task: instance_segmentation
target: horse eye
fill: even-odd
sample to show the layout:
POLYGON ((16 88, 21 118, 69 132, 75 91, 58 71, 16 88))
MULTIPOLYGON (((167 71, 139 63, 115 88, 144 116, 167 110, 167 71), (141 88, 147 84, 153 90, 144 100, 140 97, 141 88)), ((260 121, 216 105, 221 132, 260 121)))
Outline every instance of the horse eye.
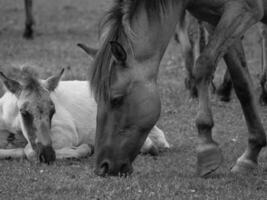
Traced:
POLYGON ((121 105, 123 102, 123 96, 119 96, 119 97, 112 98, 110 101, 112 107, 116 107, 121 105))

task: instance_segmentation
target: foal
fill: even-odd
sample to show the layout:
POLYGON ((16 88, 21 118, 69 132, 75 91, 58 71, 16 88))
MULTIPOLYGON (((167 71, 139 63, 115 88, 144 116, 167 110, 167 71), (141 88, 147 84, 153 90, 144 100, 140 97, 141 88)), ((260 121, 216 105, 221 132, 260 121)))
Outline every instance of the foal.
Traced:
MULTIPOLYGON (((63 71, 45 80, 38 79, 38 75, 34 69, 30 67, 24 67, 21 71, 23 79, 19 82, 6 77, 1 71, 0 76, 7 90, 0 100, 0 134, 12 143, 12 134, 16 138, 22 134, 27 142, 27 146, 4 149, 9 145, 7 140, 3 142, 0 151, 0 158, 15 157, 22 157, 26 156, 29 160, 35 158, 36 153, 41 162, 50 163, 56 159, 69 158, 77 158, 92 154, 95 135, 95 128, 96 104, 89 90, 89 85, 87 81, 60 81, 63 71)), ((170 148, 162 131, 155 126, 142 147, 141 152, 156 153, 158 148, 170 148)))

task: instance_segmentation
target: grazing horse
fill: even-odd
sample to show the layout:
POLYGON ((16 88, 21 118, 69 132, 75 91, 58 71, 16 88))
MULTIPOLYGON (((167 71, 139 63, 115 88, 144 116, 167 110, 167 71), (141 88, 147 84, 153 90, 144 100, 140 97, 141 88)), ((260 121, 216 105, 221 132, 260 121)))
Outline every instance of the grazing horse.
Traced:
MULTIPOLYGON (((37 155, 41 162, 50 163, 56 159, 69 158, 77 158, 92 154, 95 135, 95 127, 96 105, 95 101, 89 89, 89 85, 87 81, 60 81, 63 71, 56 75, 44 80, 39 79, 36 71, 31 67, 22 67, 21 73, 22 79, 21 83, 9 78, 1 72, 0 77, 4 84, 7 90, 0 100, 0 137, 2 138, 0 148, 0 158, 15 157, 15 158, 26 157, 33 160, 37 155), (26 138, 26 145, 22 142, 16 142, 16 138, 26 138), (17 143, 21 146, 12 145, 17 143)), ((169 148, 169 144, 166 140, 163 132, 155 126, 151 131, 140 152, 156 154, 159 148, 169 148)))
POLYGON ((241 38, 250 27, 260 21, 267 22, 267 16, 264 16, 264 12, 267 8, 267 0, 179 0, 134 0, 115 0, 113 6, 104 19, 103 26, 104 40, 92 66, 89 79, 94 96, 97 102, 97 117, 95 149, 96 157, 95 163, 96 173, 101 176, 107 174, 111 175, 128 174, 133 171, 132 164, 149 132, 159 118, 161 105, 159 96, 157 83, 158 67, 170 39, 174 34, 177 23, 180 27, 184 20, 186 9, 199 20, 209 23, 214 28, 209 41, 199 56, 193 69, 193 74, 199 97, 199 108, 196 120, 199 141, 196 149, 197 153, 197 173, 201 176, 205 176, 216 170, 222 164, 223 156, 217 142, 212 138, 212 129, 214 125, 208 89, 218 61, 223 57, 228 67, 237 96, 240 101, 248 129, 248 144, 244 153, 238 159, 231 171, 236 172, 247 172, 257 167, 257 161, 260 151, 266 144, 266 135, 257 110, 255 98, 251 86, 251 80, 248 71, 241 38))

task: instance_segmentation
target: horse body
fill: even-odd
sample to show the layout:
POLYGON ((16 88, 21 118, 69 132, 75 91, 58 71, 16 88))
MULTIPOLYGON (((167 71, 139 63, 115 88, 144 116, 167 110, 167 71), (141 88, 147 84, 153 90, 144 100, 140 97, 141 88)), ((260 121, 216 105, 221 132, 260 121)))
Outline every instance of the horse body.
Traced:
MULTIPOLYGON (((53 133, 53 128, 61 125, 63 120, 65 125, 63 127, 68 124, 74 126, 69 131, 70 136, 73 137, 74 132, 76 139, 71 140, 74 142, 73 146, 76 146, 88 141, 88 144, 94 144, 95 121, 96 109, 96 104, 94 100, 90 94, 88 86, 90 84, 86 81, 60 81, 59 85, 55 92, 51 93, 51 100, 55 103, 56 109, 56 113, 53 119, 52 124, 52 131, 53 133)), ((55 143, 59 141, 56 138, 55 143)))

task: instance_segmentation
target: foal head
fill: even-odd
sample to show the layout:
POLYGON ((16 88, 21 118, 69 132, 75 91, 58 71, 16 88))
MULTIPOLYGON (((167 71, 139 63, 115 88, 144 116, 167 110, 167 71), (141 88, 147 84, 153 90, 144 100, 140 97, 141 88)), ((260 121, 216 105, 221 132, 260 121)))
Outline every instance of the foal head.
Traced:
POLYGON ((7 77, 0 71, 0 77, 8 91, 14 94, 17 99, 17 105, 19 112, 19 118, 23 134, 27 137, 33 148, 36 152, 41 163, 42 162, 49 163, 55 161, 55 152, 52 146, 51 133, 51 121, 53 116, 55 112, 55 106, 53 102, 50 97, 50 92, 55 90, 61 77, 63 73, 63 69, 58 75, 52 76, 46 80, 42 80, 38 79, 38 75, 33 68, 28 67, 24 67, 21 71, 21 75, 22 79, 20 82, 11 79, 7 77))

